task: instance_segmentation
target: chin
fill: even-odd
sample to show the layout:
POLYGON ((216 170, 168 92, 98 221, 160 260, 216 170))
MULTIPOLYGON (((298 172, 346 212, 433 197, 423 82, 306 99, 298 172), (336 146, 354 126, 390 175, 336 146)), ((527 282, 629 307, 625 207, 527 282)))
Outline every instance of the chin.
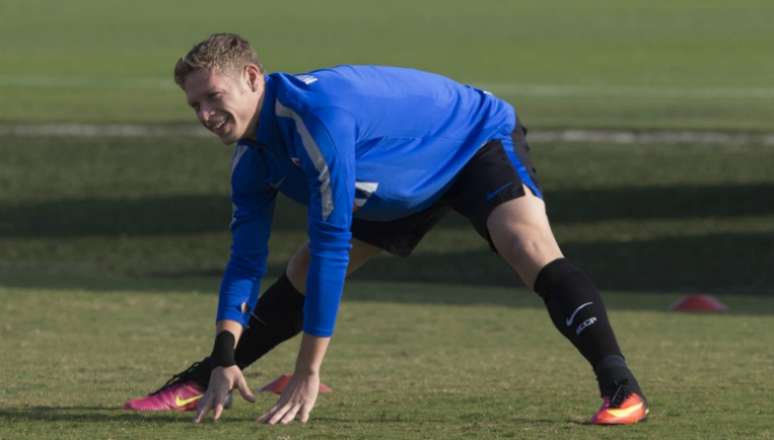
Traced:
POLYGON ((229 145, 234 143, 238 141, 240 137, 236 137, 230 134, 219 137, 220 141, 225 145, 229 145))
POLYGON ((238 141, 241 137, 242 136, 237 136, 233 130, 230 130, 222 135, 218 135, 219 138, 221 142, 225 145, 233 144, 234 143, 238 141))

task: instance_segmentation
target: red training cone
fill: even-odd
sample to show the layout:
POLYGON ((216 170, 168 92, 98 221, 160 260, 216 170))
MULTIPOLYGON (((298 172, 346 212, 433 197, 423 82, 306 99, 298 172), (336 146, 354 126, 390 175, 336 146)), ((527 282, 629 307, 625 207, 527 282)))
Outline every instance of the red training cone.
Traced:
MULTIPOLYGON (((260 392, 271 392, 280 395, 284 390, 287 386, 292 376, 291 374, 281 374, 278 378, 271 382, 265 385, 258 390, 260 392)), ((321 393, 327 393, 332 392, 332 388, 320 382, 319 391, 321 393)))
POLYGON ((728 307, 711 295, 703 294, 692 294, 683 297, 671 305, 671 310, 682 312, 724 312, 728 310, 728 307))

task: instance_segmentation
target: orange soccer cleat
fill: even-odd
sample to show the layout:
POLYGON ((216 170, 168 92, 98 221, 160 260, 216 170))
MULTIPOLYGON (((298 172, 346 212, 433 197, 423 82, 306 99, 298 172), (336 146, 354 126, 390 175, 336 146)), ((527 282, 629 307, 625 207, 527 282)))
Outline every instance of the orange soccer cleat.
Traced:
POLYGON ((612 397, 603 397, 604 400, 602 405, 592 418, 591 423, 598 425, 625 425, 634 424, 644 420, 647 418, 649 411, 646 399, 636 392, 629 391, 624 385, 618 387, 612 397))

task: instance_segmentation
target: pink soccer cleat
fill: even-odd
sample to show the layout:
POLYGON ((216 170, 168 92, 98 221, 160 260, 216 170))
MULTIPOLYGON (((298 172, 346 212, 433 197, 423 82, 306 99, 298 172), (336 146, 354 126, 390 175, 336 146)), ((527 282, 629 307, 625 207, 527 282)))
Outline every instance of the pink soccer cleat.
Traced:
POLYGON ((204 395, 204 390, 192 380, 187 382, 177 383, 163 388, 155 393, 142 397, 128 400, 124 405, 124 409, 135 411, 192 411, 196 410, 197 403, 204 395))
MULTIPOLYGON (((207 359, 201 362, 196 362, 182 372, 175 375, 160 388, 146 396, 128 400, 124 405, 123 409, 135 411, 195 411, 199 400, 203 397, 206 389, 206 382, 212 369, 207 359)), ((229 398, 226 406, 231 403, 229 398)))

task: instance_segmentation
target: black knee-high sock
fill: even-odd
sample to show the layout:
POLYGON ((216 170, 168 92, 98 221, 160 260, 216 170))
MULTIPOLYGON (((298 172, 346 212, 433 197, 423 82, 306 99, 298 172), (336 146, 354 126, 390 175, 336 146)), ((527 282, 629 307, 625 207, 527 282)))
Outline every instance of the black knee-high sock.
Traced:
POLYGON ((580 352, 589 362, 596 371, 600 368, 607 368, 604 364, 617 363, 625 366, 620 349, 608 320, 606 310, 599 292, 589 277, 566 259, 560 258, 546 265, 539 273, 535 283, 534 289, 543 299, 554 325, 580 352))
POLYGON ((556 327, 579 351, 591 364, 596 375, 601 395, 615 399, 620 385, 625 385, 628 391, 636 392, 643 396, 642 392, 636 379, 627 366, 609 322, 604 304, 598 291, 589 277, 566 259, 562 258, 554 261, 545 266, 538 275, 535 285, 535 290, 543 299, 552 321, 556 327))
POLYGON ((279 344, 291 338, 300 332, 303 326, 303 313, 305 296, 292 285, 286 274, 284 274, 262 294, 257 303, 247 327, 244 331, 236 347, 235 358, 237 364, 242 370, 279 344))

